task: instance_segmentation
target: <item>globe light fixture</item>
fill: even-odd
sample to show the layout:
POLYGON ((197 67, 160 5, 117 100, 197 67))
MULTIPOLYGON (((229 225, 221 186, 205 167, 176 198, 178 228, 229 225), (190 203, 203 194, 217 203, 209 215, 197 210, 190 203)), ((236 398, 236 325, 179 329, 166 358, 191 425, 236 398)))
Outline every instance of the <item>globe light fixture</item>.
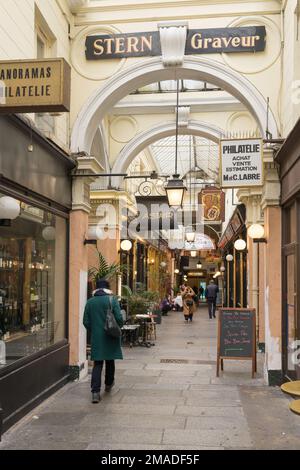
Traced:
POLYGON ((220 269, 221 272, 225 272, 226 268, 223 266, 221 266, 220 269))
POLYGON ((234 248, 238 251, 243 251, 246 247, 246 242, 244 240, 240 239, 236 240, 234 244, 234 248))
POLYGON ((7 196, 4 196, 0 198, 0 219, 4 221, 11 221, 16 219, 20 214, 20 202, 15 199, 11 197, 7 196))
POLYGON ((132 242, 129 240, 123 240, 121 243, 121 250, 127 252, 131 250, 132 246, 132 242))
POLYGON ((89 227, 87 235, 88 239, 93 239, 97 240, 104 239, 105 237, 105 235, 103 229, 97 226, 92 226, 90 227, 89 227))
POLYGON ((197 258, 197 251, 193 250, 190 252, 191 257, 195 258, 196 256, 197 258))
POLYGON ((233 255, 229 254, 226 256, 226 261, 231 262, 233 261, 233 255))
POLYGON ((263 226, 259 224, 253 224, 248 228, 247 233, 248 235, 253 241, 257 243, 261 242, 266 243, 266 239, 264 237, 265 232, 263 226))
POLYGON ((56 232, 55 227, 51 226, 48 226, 44 228, 42 232, 42 237, 47 241, 54 241, 56 237, 56 232))
POLYGON ((179 274, 180 270, 179 272, 179 269, 175 269, 174 273, 177 274, 179 274))
POLYGON ((173 175, 173 179, 170 179, 165 187, 166 195, 167 193, 168 202, 169 206, 176 208, 182 207, 184 196, 187 189, 184 184, 182 179, 180 179, 178 172, 178 121, 179 123, 178 116, 179 94, 179 80, 177 80, 177 92, 176 97, 177 95, 176 110, 176 128, 175 151, 175 174, 173 175))
POLYGON ((84 243, 84 245, 97 245, 97 241, 103 239, 105 239, 105 234, 102 228, 101 229, 98 225, 94 225, 89 227, 88 230, 84 243))
POLYGON ((199 261, 196 266, 198 270, 199 269, 202 269, 202 265, 200 261, 199 261))
POLYGON ((167 265, 167 263, 163 261, 160 263, 161 268, 165 268, 167 265))

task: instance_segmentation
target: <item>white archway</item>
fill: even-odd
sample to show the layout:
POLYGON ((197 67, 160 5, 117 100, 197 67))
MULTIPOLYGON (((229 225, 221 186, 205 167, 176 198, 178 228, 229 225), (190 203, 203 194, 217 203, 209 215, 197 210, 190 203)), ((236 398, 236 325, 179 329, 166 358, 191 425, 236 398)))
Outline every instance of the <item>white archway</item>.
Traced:
MULTIPOLYGON (((73 152, 82 151, 90 152, 94 136, 100 123, 106 114, 116 103, 135 89, 154 82, 173 79, 184 79, 201 80, 216 84, 242 102, 257 120, 261 132, 264 137, 267 126, 267 102, 260 92, 248 79, 221 63, 207 58, 191 56, 185 58, 182 67, 164 67, 160 57, 156 57, 149 60, 144 60, 122 70, 108 81, 101 89, 95 91, 82 108, 74 125, 71 140, 71 148, 73 152)), ((270 110, 269 117, 269 130, 274 138, 278 136, 277 125, 274 116, 270 110)))
MULTIPOLYGON (((175 135, 176 127, 175 121, 171 121, 156 126, 140 133, 127 144, 124 147, 117 157, 112 169, 112 173, 126 173, 127 170, 130 164, 139 153, 148 146, 159 140, 170 136, 175 135)), ((220 139, 225 135, 222 129, 209 123, 198 121, 189 121, 188 126, 180 126, 178 129, 180 135, 193 135, 206 138, 216 143, 219 143, 220 139)), ((113 182, 115 187, 119 186, 121 179, 117 177, 115 177, 113 182)))

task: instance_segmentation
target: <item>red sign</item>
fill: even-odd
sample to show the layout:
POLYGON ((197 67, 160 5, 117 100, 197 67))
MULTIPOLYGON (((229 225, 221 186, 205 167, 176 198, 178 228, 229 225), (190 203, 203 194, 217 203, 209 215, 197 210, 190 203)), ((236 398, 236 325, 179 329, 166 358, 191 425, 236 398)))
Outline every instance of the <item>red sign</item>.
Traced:
POLYGON ((203 189, 199 195, 199 202, 203 207, 203 213, 204 221, 224 222, 225 218, 225 193, 221 190, 217 188, 213 187, 208 187, 203 189))

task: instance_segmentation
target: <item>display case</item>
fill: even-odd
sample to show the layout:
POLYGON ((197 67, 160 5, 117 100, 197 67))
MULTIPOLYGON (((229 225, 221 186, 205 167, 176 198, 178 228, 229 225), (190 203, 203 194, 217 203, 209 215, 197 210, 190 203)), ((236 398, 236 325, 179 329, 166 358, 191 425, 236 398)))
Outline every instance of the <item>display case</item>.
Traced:
POLYGON ((17 239, 0 238, 0 338, 6 342, 7 358, 10 362, 35 352, 50 345, 53 337, 54 325, 51 313, 52 303, 50 294, 51 284, 51 265, 53 257, 51 246, 43 241, 37 242, 29 237, 17 239))
POLYGON ((0 248, 0 328, 3 339, 7 341, 13 333, 22 329, 23 321, 23 294, 22 289, 24 274, 24 244, 22 240, 17 240, 11 239, 9 240, 1 239, 0 248))

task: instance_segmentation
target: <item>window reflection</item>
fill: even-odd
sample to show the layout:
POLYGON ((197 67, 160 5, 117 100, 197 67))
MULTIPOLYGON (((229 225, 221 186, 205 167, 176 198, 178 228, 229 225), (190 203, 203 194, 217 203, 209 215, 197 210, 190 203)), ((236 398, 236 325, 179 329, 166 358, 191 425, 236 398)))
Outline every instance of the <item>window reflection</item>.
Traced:
POLYGON ((0 340, 4 341, 5 349, 4 354, 2 342, 0 368, 8 364, 39 351, 65 338, 65 315, 66 245, 66 220, 33 206, 20 202, 20 215, 14 220, 0 222, 0 340))

